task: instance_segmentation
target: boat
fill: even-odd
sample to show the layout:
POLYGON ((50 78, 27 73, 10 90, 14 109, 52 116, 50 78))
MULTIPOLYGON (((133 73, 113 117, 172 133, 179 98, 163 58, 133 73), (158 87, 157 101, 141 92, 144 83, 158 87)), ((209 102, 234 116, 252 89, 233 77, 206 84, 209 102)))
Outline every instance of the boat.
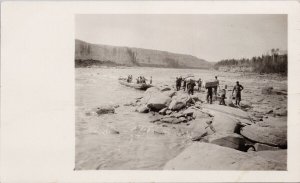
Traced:
POLYGON ((153 86, 150 84, 144 84, 146 83, 139 84, 131 82, 126 82, 128 81, 124 78, 119 78, 119 83, 128 87, 130 87, 141 90, 146 90, 151 87, 153 86))

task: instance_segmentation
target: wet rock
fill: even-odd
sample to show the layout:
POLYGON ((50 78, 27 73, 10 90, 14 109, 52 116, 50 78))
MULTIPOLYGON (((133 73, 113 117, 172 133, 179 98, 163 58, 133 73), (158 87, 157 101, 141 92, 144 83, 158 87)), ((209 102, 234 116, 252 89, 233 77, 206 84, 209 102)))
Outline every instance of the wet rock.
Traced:
POLYGON ((184 93, 182 93, 176 96, 172 97, 172 100, 169 106, 169 109, 176 111, 177 111, 183 108, 190 102, 191 102, 191 98, 188 94, 184 93))
POLYGON ((143 105, 139 106, 136 110, 137 112, 142 113, 148 113, 149 112, 149 108, 145 105, 143 105))
POLYGON ((242 152, 231 148, 223 147, 218 145, 207 143, 195 142, 176 157, 165 164, 164 169, 167 170, 286 170, 286 164, 281 162, 265 158, 259 154, 249 153, 242 152))
POLYGON ((158 111, 166 107, 168 107, 171 101, 171 98, 167 96, 160 93, 154 96, 150 96, 152 97, 148 100, 147 105, 147 106, 150 110, 157 111, 158 111))
POLYGON ((259 143, 255 143, 254 146, 255 150, 258 151, 274 150, 280 150, 280 148, 278 147, 271 146, 264 144, 259 143))
POLYGON ((97 107, 96 112, 98 115, 108 114, 111 113, 115 113, 115 110, 113 106, 99 106, 101 107, 97 107))
POLYGON ((285 118, 276 118, 270 117, 261 122, 256 122, 258 123, 250 125, 242 128, 240 133, 247 138, 255 142, 257 142, 273 146, 284 147, 282 148, 287 147, 287 119, 285 118))
POLYGON ((238 134, 233 133, 231 134, 226 134, 216 133, 209 136, 208 137, 208 142, 214 144, 219 145, 225 147, 232 148, 238 150, 244 150, 245 148, 245 141, 244 137, 238 134))

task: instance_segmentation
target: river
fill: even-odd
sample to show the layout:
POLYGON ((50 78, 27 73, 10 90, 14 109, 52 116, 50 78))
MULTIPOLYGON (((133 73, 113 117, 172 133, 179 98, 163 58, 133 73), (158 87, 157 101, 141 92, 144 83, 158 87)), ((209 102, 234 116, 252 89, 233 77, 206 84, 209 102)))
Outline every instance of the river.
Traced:
POLYGON ((202 78, 203 80, 214 79, 215 74, 219 76, 221 84, 225 82, 231 87, 238 78, 242 84, 252 90, 244 97, 250 97, 263 86, 267 83, 277 87, 286 87, 286 80, 275 77, 275 79, 258 79, 257 75, 249 76, 244 76, 239 73, 225 73, 212 70, 184 69, 152 68, 111 68, 76 68, 75 74, 76 84, 75 94, 76 98, 76 124, 75 170, 93 170, 97 169, 116 170, 158 170, 162 168, 166 162, 178 155, 191 142, 188 136, 181 132, 178 125, 170 126, 166 127, 149 122, 151 118, 151 114, 142 114, 135 112, 133 107, 125 107, 122 105, 132 101, 137 97, 142 96, 143 92, 119 84, 117 79, 121 76, 126 76, 130 74, 134 77, 142 75, 149 79, 152 75, 154 85, 160 85, 165 83, 174 84, 176 76, 185 76, 191 74, 195 75, 195 78, 202 78), (116 109, 116 114, 108 114, 100 116, 90 114, 89 111, 101 105, 108 105, 108 104, 121 106, 116 109))

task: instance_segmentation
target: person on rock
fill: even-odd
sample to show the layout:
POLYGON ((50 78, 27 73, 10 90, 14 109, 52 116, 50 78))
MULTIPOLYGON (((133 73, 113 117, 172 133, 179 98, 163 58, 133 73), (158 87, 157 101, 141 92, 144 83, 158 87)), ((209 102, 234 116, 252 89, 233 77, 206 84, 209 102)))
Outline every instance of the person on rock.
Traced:
POLYGON ((198 91, 200 91, 201 90, 202 82, 201 78, 199 78, 198 83, 198 91))
POLYGON ((150 78, 150 84, 152 84, 152 75, 150 78))
POLYGON ((194 93, 194 89, 195 85, 196 85, 194 80, 190 80, 190 81, 187 86, 188 92, 189 95, 193 95, 194 93))
POLYGON ((186 90, 187 82, 185 78, 183 81, 183 86, 184 92, 186 90))
POLYGON ((243 86, 239 84, 239 81, 237 81, 235 86, 234 87, 232 93, 232 97, 235 91, 235 102, 236 100, 235 105, 240 106, 241 96, 241 92, 244 88, 243 86))
MULTIPOLYGON (((217 96, 217 91, 220 86, 219 87, 219 83, 218 85, 214 87, 214 95, 217 96)), ((217 77, 216 75, 215 77, 215 81, 219 82, 218 78, 217 77)))
POLYGON ((220 100, 219 105, 225 105, 226 106, 225 102, 226 94, 227 85, 225 85, 225 86, 221 91, 221 96, 220 100))
POLYGON ((212 89, 212 87, 208 87, 206 88, 207 90, 207 95, 206 100, 207 98, 207 103, 213 104, 212 103, 213 87, 212 89))

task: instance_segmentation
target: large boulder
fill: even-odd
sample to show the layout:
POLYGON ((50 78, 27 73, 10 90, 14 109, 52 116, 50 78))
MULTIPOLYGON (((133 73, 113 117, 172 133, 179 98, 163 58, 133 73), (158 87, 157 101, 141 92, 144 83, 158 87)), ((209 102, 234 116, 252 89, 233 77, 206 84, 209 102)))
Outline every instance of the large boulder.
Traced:
POLYGON ((287 147, 287 118, 277 118, 269 117, 263 121, 259 122, 258 123, 243 127, 240 132, 241 134, 252 141, 273 146, 283 147, 283 148, 287 147))
POLYGON ((215 112, 212 123, 212 125, 216 132, 221 133, 234 133, 239 132, 240 126, 241 128, 241 123, 236 119, 230 116, 225 114, 225 116, 223 113, 215 112))
POLYGON ((220 133, 216 133, 209 136, 208 137, 208 142, 213 144, 220 145, 220 146, 232 148, 238 150, 244 150, 245 148, 245 141, 244 137, 238 134, 234 133, 228 134, 220 133))
POLYGON ((191 97, 187 94, 186 93, 182 93, 182 94, 177 95, 173 97, 172 96, 172 100, 169 106, 169 109, 176 111, 177 111, 185 107, 186 107, 187 104, 192 101, 191 97))
POLYGON ((211 135, 215 133, 211 127, 208 119, 196 119, 192 121, 191 122, 187 129, 188 133, 190 136, 192 140, 200 140, 204 137, 208 135, 211 135))
POLYGON ((152 110, 154 111, 158 111, 166 107, 168 107, 171 101, 171 98, 161 93, 159 93, 155 95, 150 98, 147 103, 147 107, 152 110))
POLYGON ((286 170, 286 165, 282 162, 264 158, 258 154, 242 152, 231 148, 223 147, 218 145, 212 144, 207 143, 195 142, 176 157, 165 164, 164 169, 167 170, 286 170))
POLYGON ((151 87, 149 88, 144 92, 143 96, 140 100, 141 103, 143 104, 147 104, 149 100, 150 100, 152 96, 156 96, 157 94, 161 93, 159 88, 155 87, 151 87))

